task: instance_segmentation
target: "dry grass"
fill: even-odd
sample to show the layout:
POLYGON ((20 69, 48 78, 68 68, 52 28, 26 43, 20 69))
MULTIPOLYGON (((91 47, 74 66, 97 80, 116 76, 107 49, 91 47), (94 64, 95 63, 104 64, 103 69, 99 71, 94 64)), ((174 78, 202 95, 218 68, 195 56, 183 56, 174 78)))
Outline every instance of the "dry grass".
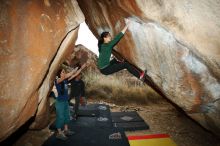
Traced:
POLYGON ((138 80, 133 78, 134 77, 129 77, 124 74, 117 74, 105 76, 98 73, 92 72, 88 72, 84 74, 84 79, 86 86, 86 93, 88 98, 102 99, 110 101, 119 104, 131 103, 144 104, 144 105, 148 104, 157 103, 161 101, 162 97, 159 95, 153 90, 148 86, 142 83, 138 80))

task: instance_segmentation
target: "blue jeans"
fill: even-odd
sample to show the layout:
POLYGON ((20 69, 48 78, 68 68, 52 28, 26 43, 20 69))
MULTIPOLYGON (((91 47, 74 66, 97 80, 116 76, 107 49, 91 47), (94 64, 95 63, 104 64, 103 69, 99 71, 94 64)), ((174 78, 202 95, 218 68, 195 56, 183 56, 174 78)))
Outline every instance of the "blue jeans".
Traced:
POLYGON ((56 128, 59 129, 59 128, 63 128, 64 125, 69 123, 70 121, 70 116, 69 105, 68 101, 64 101, 56 100, 55 106, 56 108, 56 128))

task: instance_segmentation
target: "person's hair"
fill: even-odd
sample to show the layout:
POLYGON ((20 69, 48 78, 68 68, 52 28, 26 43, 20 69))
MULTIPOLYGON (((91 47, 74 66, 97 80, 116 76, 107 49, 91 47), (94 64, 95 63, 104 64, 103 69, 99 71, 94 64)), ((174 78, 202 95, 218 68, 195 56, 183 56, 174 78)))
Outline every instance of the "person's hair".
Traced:
MULTIPOLYGON (((59 83, 61 84, 61 95, 65 94, 64 93, 64 82, 59 83)), ((61 76, 60 75, 63 69, 62 68, 58 70, 57 75, 60 79, 61 76)))
POLYGON ((101 50, 100 51, 101 47, 101 46, 104 42, 104 37, 107 37, 109 34, 109 32, 105 31, 106 32, 102 32, 98 41, 98 43, 99 53, 101 50))

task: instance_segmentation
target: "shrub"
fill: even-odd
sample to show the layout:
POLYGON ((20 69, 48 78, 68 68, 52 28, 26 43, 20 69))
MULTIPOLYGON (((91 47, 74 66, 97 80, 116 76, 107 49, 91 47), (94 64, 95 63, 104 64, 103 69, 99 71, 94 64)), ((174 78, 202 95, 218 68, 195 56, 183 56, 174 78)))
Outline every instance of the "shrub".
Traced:
POLYGON ((148 104, 157 103, 161 101, 162 100, 161 96, 148 86, 144 84, 138 80, 126 74, 118 73, 111 75, 106 76, 96 72, 93 72, 89 71, 91 72, 86 72, 84 75, 84 79, 86 86, 86 93, 87 97, 91 97, 97 99, 102 99, 110 101, 119 104, 133 103, 142 104, 148 104))

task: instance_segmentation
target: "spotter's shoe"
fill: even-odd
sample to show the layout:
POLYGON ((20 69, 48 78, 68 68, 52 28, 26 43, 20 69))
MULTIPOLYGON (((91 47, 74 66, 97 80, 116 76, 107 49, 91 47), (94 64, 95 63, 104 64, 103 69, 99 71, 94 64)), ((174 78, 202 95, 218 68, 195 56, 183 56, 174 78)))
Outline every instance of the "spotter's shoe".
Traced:
POLYGON ((68 139, 63 133, 59 134, 61 133, 57 133, 56 138, 64 141, 68 139))
POLYGON ((75 132, 68 130, 66 131, 64 131, 65 136, 70 136, 74 134, 75 134, 75 132))

